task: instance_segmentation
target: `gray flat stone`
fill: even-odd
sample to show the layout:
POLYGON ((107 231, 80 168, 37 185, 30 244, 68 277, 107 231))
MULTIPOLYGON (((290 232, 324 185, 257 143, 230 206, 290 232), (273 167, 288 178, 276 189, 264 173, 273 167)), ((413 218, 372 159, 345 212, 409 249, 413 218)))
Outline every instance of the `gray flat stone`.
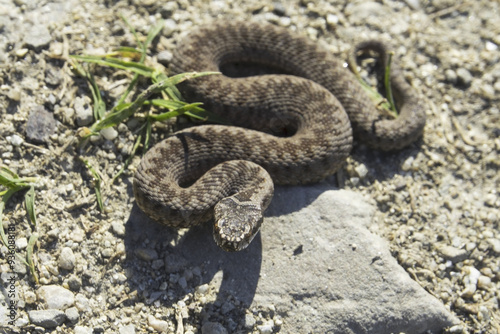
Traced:
POLYGON ((371 224, 374 207, 359 194, 346 190, 324 191, 320 187, 278 188, 261 233, 263 258, 261 272, 253 304, 273 304, 280 313, 287 314, 282 326, 283 332, 313 333, 408 333, 440 332, 444 328, 460 322, 451 315, 440 302, 412 280, 404 270, 391 255, 386 241, 370 232, 367 227, 371 224), (295 208, 301 208, 297 211, 289 212, 295 208))
POLYGON ((28 311, 28 316, 32 324, 46 328, 54 328, 60 325, 64 322, 65 318, 65 313, 59 310, 52 309, 50 310, 38 310, 28 311))

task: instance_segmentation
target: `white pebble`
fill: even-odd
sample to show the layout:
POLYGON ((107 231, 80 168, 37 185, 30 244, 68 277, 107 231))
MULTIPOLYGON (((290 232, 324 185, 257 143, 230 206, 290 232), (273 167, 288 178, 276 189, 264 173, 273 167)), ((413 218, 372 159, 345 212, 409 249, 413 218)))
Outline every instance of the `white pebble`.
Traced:
POLYGON ((24 238, 19 238, 19 239, 15 241, 16 248, 19 250, 25 249, 27 247, 28 243, 27 238, 22 237, 24 238))
POLYGON ((244 327, 247 329, 252 329, 254 326, 256 322, 256 321, 252 314, 246 314, 245 317, 244 323, 244 327))
POLYGON ((273 331, 274 323, 275 322, 271 320, 267 322, 260 326, 257 326, 257 328, 261 334, 271 334, 273 331))
POLYGON ((498 45, 495 44, 495 43, 488 41, 487 41, 485 45, 485 49, 489 51, 496 51, 498 49, 498 45))
POLYGON ((156 319, 154 316, 150 315, 148 317, 148 322, 151 327, 156 330, 160 332, 168 332, 169 330, 169 323, 166 321, 156 319))
POLYGON ((134 334, 136 333, 135 328, 136 327, 132 324, 122 327, 119 328, 119 334, 134 334))
POLYGON ((209 285, 208 284, 204 284, 199 286, 195 288, 196 293, 200 294, 204 294, 208 291, 209 287, 209 285))
POLYGON ((102 130, 100 132, 103 137, 108 140, 113 140, 118 136, 118 132, 113 127, 109 127, 102 130))
POLYGON ((14 135, 6 137, 7 142, 8 142, 13 145, 13 146, 18 147, 24 142, 24 139, 16 134, 14 134, 14 135))
POLYGON ((91 334, 93 333, 93 329, 85 326, 75 326, 74 331, 75 334, 91 334))
POLYGON ((332 14, 328 14, 326 18, 326 21, 329 26, 334 27, 338 24, 339 20, 339 17, 336 15, 332 14))
POLYGON ((485 290, 489 289, 492 285, 491 279, 488 277, 483 275, 479 277, 477 283, 477 287, 481 289, 485 290))
POLYGON ((360 179, 364 179, 368 173, 368 169, 367 168, 364 164, 361 164, 356 167, 355 166, 355 170, 358 175, 360 179))
POLYGON ((407 158, 402 165, 401 168, 404 171, 408 171, 412 169, 412 166, 414 161, 414 157, 411 156, 407 158))

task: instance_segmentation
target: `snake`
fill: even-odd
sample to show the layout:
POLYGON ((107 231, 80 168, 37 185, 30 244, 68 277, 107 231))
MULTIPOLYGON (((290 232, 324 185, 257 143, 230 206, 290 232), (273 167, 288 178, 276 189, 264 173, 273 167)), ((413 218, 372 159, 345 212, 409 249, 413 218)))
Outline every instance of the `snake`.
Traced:
MULTIPOLYGON (((143 212, 153 220, 174 228, 187 228, 213 220, 213 236, 217 246, 226 251, 239 251, 247 247, 261 228, 265 211, 272 199, 275 185, 295 185, 316 183, 335 173, 342 165, 351 152, 354 138, 375 149, 390 151, 404 148, 421 137, 425 123, 425 105, 417 92, 407 83, 395 61, 391 66, 391 85, 400 114, 392 119, 383 116, 353 74, 345 68, 344 63, 316 41, 285 28, 268 23, 235 21, 222 23, 216 22, 194 28, 178 42, 169 65, 171 74, 191 72, 216 71, 222 74, 204 76, 182 82, 178 87, 185 100, 202 102, 205 109, 227 120, 230 124, 201 124, 175 132, 149 149, 141 159, 134 176, 133 187, 136 203, 143 212)), ((370 49, 378 54, 383 63, 387 62, 388 47, 385 43, 370 39, 357 45, 355 50, 370 49)))

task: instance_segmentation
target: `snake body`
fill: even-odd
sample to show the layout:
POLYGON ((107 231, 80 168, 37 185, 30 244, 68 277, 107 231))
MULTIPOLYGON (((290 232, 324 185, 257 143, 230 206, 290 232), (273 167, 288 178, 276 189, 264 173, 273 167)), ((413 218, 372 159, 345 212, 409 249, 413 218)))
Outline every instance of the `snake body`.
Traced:
MULTIPOLYGON (((180 87, 186 100, 203 102, 205 108, 231 122, 232 126, 218 125, 201 125, 177 132, 148 151, 141 161, 134 178, 134 193, 138 206, 155 221, 174 227, 189 227, 214 218, 214 239, 221 248, 228 251, 241 250, 249 244, 261 226, 264 211, 271 201, 275 184, 303 184, 317 182, 332 174, 339 168, 351 151, 353 136, 373 147, 384 150, 399 149, 413 142, 421 135, 425 122, 425 109, 419 97, 404 80, 396 66, 392 66, 391 82, 400 108, 400 115, 394 120, 381 119, 380 114, 353 75, 334 57, 315 42, 273 25, 241 22, 203 26, 190 33, 176 49, 170 67, 172 73, 211 71, 239 71, 240 77, 233 77, 233 73, 200 77, 183 83, 180 87), (248 76, 238 68, 242 65, 263 69, 269 74, 248 76)), ((377 50, 382 58, 386 57, 385 46, 377 41, 360 46, 377 50)))

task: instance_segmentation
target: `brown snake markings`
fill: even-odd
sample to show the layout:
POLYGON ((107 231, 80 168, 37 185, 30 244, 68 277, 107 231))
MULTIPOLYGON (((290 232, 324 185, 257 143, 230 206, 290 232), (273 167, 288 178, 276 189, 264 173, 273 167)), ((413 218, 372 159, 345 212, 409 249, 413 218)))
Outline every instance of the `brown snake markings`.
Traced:
MULTIPOLYGON (((396 66, 392 66, 391 80, 395 97, 399 104, 400 114, 395 120, 383 119, 352 74, 342 66, 341 62, 313 41, 272 25, 238 22, 211 25, 199 28, 182 41, 176 50, 171 65, 172 74, 195 71, 218 71, 222 68, 230 68, 237 63, 258 65, 286 75, 247 76, 236 78, 223 75, 215 75, 198 78, 182 84, 181 89, 188 101, 201 101, 207 109, 229 120, 235 126, 203 125, 180 131, 153 147, 142 159, 134 179, 134 194, 139 207, 154 220, 173 227, 188 227, 215 218, 214 237, 218 245, 226 251, 241 250, 249 244, 260 228, 264 212, 271 200, 275 184, 302 184, 316 182, 336 172, 351 151, 353 134, 358 139, 375 148, 386 150, 399 149, 412 143, 421 135, 425 122, 425 108, 420 98, 405 81, 396 66)), ((369 42, 357 47, 375 49, 385 60, 386 54, 384 45, 378 42, 369 42)))

